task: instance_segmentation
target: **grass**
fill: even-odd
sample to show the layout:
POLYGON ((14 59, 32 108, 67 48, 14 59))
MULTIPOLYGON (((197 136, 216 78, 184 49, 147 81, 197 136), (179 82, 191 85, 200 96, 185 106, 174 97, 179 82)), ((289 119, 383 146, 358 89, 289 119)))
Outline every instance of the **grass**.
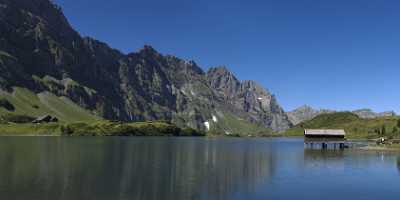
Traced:
POLYGON ((36 118, 26 115, 18 115, 9 113, 1 116, 0 117, 1 119, 6 122, 17 123, 31 123, 36 118))
POLYGON ((15 109, 15 108, 8 100, 4 98, 0 98, 0 107, 9 111, 14 111, 15 109))
POLYGON ((400 127, 398 127, 398 122, 400 118, 396 117, 383 117, 372 119, 363 119, 352 113, 348 112, 337 112, 339 113, 322 114, 309 121, 303 122, 288 130, 282 135, 287 136, 302 136, 305 129, 344 129, 347 134, 347 138, 352 139, 372 139, 380 137, 400 138, 400 127))
POLYGON ((212 128, 210 132, 211 135, 224 135, 228 132, 230 136, 249 136, 247 135, 256 136, 269 136, 272 134, 272 130, 271 130, 260 125, 250 123, 244 120, 240 119, 229 113, 223 113, 223 118, 219 117, 218 119, 218 123, 213 126, 211 126, 212 128))
POLYGON ((190 129, 182 129, 172 124, 161 122, 140 122, 126 123, 102 120, 89 123, 78 122, 72 123, 61 123, 33 124, 30 123, 26 124, 0 124, 0 136, 12 135, 15 136, 31 135, 60 136, 203 136, 206 134, 190 129))
POLYGON ((24 88, 15 87, 12 93, 2 92, 0 94, 0 98, 9 103, 14 107, 13 111, 0 106, 0 116, 12 113, 16 115, 26 115, 34 117, 39 117, 48 114, 58 118, 60 121, 67 122, 89 122, 99 120, 100 118, 94 115, 89 111, 82 108, 67 98, 65 97, 59 97, 51 93, 47 92, 36 94, 29 90, 24 88))
POLYGON ((60 136, 62 135, 61 128, 61 124, 53 123, 49 123, 51 124, 0 124, 0 136, 40 136, 38 135, 47 136, 60 136))

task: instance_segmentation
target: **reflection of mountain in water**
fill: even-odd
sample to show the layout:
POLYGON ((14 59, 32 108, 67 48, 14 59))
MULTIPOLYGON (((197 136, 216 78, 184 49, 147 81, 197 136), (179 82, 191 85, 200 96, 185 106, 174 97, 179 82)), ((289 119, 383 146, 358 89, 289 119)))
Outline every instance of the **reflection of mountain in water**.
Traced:
POLYGON ((78 199, 177 199, 226 199, 237 190, 252 190, 259 184, 268 180, 275 170, 275 159, 269 148, 240 140, 213 140, 175 139, 121 139, 117 138, 107 139, 53 138, 40 138, 18 139, 8 138, 0 141, 0 193, 2 197, 18 197, 16 199, 59 199, 63 200, 78 199))

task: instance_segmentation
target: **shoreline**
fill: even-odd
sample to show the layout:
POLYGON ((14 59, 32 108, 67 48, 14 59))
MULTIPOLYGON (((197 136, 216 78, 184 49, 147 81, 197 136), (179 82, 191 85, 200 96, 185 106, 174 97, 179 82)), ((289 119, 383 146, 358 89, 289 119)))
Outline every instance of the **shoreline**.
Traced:
POLYGON ((368 151, 400 151, 400 146, 394 145, 381 145, 383 146, 375 145, 368 145, 368 146, 356 148, 358 149, 368 151))

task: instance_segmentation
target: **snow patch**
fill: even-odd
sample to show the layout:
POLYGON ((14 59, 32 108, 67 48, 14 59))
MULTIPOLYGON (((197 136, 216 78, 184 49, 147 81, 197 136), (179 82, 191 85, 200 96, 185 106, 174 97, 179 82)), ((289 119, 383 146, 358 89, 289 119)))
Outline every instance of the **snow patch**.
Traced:
POLYGON ((218 118, 214 115, 213 114, 212 119, 214 122, 218 122, 218 118))
POLYGON ((185 95, 187 95, 186 91, 183 89, 179 90, 185 95))
POLYGON ((208 131, 210 130, 210 124, 207 120, 205 123, 204 121, 204 124, 208 131))

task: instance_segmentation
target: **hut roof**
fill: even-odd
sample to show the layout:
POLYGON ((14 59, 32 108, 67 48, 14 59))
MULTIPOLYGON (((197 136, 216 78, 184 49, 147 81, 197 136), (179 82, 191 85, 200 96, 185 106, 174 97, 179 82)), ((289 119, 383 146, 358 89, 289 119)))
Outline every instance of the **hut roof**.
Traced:
POLYGON ((305 136, 322 136, 320 137, 329 136, 333 136, 344 137, 346 134, 344 130, 342 129, 306 129, 304 133, 305 133, 305 136))

